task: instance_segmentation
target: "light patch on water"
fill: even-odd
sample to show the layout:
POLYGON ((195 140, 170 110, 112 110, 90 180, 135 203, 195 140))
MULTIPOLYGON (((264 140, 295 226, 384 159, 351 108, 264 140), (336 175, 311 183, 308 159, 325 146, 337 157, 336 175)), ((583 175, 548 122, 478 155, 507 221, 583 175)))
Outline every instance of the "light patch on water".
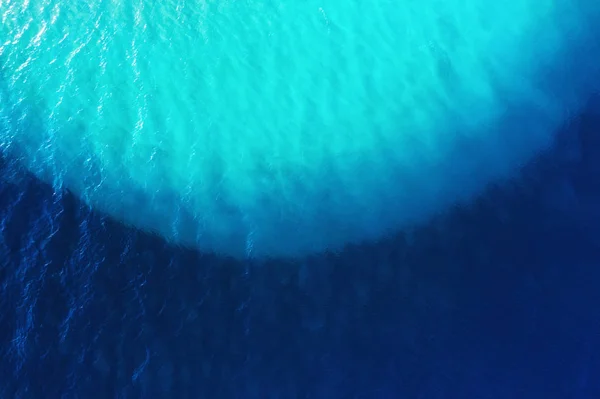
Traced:
POLYGON ((423 221, 457 202, 469 200, 491 182, 506 178, 553 141, 554 130, 591 89, 581 79, 596 64, 578 61, 584 54, 570 50, 589 41, 600 5, 590 1, 531 0, 491 3, 486 0, 341 2, 337 0, 281 1, 190 1, 152 2, 28 0, 24 2, 1 1, 0 80, 7 100, 0 105, 3 127, 0 142, 33 173, 57 187, 68 187, 93 206, 125 222, 158 233, 175 242, 241 257, 298 255, 341 247, 347 243, 379 238, 390 232, 423 221), (563 77, 559 85, 552 81, 550 75, 563 77))

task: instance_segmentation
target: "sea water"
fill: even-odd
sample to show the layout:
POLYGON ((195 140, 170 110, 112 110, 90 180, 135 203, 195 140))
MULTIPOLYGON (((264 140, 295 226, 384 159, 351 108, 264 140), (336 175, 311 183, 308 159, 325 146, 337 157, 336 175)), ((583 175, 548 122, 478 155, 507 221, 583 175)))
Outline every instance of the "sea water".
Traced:
POLYGON ((322 0, 170 1, 120 1, 0 0, 0 147, 3 153, 58 189, 67 188, 95 208, 136 227, 156 233, 173 242, 233 256, 296 256, 319 251, 338 249, 349 243, 376 238, 425 220, 455 204, 472 198, 489 184, 508 178, 521 166, 552 143, 556 128, 579 108, 589 88, 585 77, 598 66, 588 60, 593 47, 589 41, 600 6, 591 1, 531 0, 492 2, 485 0, 355 1, 322 0))

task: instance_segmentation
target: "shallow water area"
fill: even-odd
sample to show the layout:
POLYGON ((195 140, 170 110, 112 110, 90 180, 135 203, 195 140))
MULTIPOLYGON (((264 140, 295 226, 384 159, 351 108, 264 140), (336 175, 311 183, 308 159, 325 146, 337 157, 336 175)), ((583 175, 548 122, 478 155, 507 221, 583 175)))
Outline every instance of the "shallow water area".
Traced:
POLYGON ((31 0, 27 2, 3 1, 0 51, 2 147, 44 181, 70 189, 94 207, 141 229, 153 231, 174 242, 238 257, 304 255, 382 236, 428 218, 480 192, 489 183, 504 179, 552 143, 555 130, 586 99, 586 74, 595 68, 580 51, 590 39, 593 17, 600 7, 591 2, 558 0, 509 2, 498 6, 485 1, 453 1, 346 3, 330 0, 323 2, 170 2, 160 5, 145 1, 123 3, 103 1, 73 2, 31 0))

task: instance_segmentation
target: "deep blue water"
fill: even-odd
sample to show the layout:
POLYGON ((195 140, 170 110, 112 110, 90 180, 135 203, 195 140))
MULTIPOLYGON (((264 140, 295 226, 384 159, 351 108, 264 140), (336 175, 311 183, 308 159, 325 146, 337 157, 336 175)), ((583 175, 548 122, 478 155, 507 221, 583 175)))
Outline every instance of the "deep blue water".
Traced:
POLYGON ((575 115, 561 133, 556 148, 524 169, 521 177, 511 184, 492 188, 475 204, 461 208, 415 232, 286 265, 241 263, 166 245, 161 239, 135 231, 85 208, 70 192, 59 193, 3 160, 0 193, 0 398, 467 398, 600 398, 600 98, 594 97, 582 115, 575 115))

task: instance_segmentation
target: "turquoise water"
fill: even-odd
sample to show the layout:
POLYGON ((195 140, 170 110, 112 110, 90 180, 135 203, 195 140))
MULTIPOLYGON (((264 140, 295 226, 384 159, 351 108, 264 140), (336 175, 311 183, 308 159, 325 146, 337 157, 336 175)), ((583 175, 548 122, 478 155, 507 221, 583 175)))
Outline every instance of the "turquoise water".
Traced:
POLYGON ((322 0, 188 1, 118 1, 0 0, 0 148, 42 179, 75 192, 90 205, 128 223, 181 244, 235 256, 298 256, 378 237, 430 218, 457 202, 467 201, 490 184, 508 177, 551 143, 557 127, 579 106, 588 89, 581 78, 587 70, 570 51, 586 42, 600 5, 562 0, 531 0, 492 2, 487 0, 355 1, 322 0))

